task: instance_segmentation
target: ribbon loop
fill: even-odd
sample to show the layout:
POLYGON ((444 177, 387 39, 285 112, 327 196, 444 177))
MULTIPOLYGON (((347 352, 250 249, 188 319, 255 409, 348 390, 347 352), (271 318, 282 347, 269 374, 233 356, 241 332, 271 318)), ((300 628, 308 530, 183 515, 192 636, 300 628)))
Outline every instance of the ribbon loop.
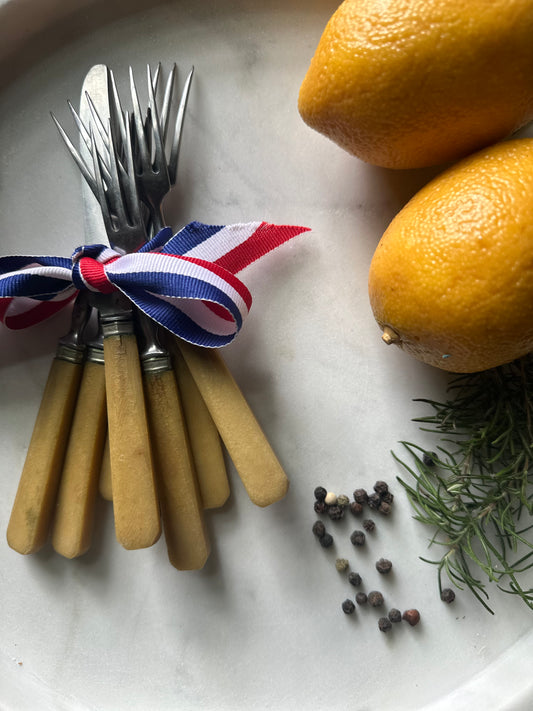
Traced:
POLYGON ((10 328, 24 328, 47 318, 70 302, 80 289, 105 294, 119 290, 152 319, 176 335, 192 343, 206 347, 220 347, 230 342, 239 332, 252 304, 252 297, 246 286, 234 274, 285 242, 308 229, 303 227, 278 226, 263 222, 255 222, 224 226, 211 226, 193 221, 174 236, 169 228, 164 228, 137 252, 124 254, 105 245, 85 245, 77 248, 70 259, 58 257, 0 257, 0 321, 10 328))

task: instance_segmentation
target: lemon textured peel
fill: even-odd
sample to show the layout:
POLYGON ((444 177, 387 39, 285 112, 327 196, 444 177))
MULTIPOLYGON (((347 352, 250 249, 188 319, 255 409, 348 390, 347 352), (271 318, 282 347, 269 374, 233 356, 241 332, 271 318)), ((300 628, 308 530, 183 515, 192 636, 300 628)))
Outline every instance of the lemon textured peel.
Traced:
POLYGON ((385 232, 374 254, 369 271, 369 297, 374 316, 382 329, 384 342, 398 346, 421 361, 451 372, 477 372, 511 361, 533 350, 533 139, 515 139, 484 149, 446 170, 421 189, 394 218, 385 232))
POLYGON ((298 107, 304 121, 352 154, 369 163, 391 168, 416 168, 453 161, 505 137, 533 119, 533 3, 528 0, 378 0, 345 0, 327 24, 300 89, 298 107))

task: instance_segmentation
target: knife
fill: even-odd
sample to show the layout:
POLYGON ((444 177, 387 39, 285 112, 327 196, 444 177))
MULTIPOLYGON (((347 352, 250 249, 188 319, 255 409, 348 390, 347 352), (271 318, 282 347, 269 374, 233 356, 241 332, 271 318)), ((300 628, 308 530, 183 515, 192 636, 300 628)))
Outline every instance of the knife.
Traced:
MULTIPOLYGON (((139 356, 134 328, 132 307, 121 294, 95 295, 94 304, 98 309, 103 332, 106 403, 116 539, 127 549, 137 549, 152 546, 161 535, 161 523, 154 475, 139 356)), ((86 98, 88 93, 104 121, 109 117, 109 75, 106 65, 95 65, 87 75, 80 105, 80 117, 86 126, 93 125, 93 114, 86 98), (106 106, 106 113, 102 112, 102 106, 106 106)), ((82 186, 85 211, 86 243, 103 243, 107 238, 100 206, 86 183, 82 186)), ((133 251, 141 245, 126 238, 119 243, 110 245, 125 251, 133 251)), ((81 151, 88 150, 82 142, 81 151)))

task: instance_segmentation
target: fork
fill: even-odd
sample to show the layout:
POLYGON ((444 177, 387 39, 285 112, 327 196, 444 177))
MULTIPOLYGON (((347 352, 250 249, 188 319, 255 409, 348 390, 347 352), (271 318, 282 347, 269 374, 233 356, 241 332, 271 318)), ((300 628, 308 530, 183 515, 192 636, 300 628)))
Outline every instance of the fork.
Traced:
MULTIPOLYGON (((260 426, 233 377, 218 352, 210 349, 199 348, 174 338, 171 342, 178 371, 181 363, 185 362, 207 407, 251 500, 259 506, 266 506, 284 497, 288 487, 288 479, 260 426)), ((145 191, 149 193, 149 203, 156 206, 154 219, 162 221, 160 205, 167 184, 161 128, 153 95, 150 73, 148 69, 149 115, 148 122, 154 143, 156 168, 151 170, 150 152, 143 142, 145 138, 135 85, 131 71, 130 78, 136 136, 140 146, 140 177, 148 176, 145 181, 145 191), (159 214, 157 210, 159 196, 159 214)), ((170 173, 175 179, 175 163, 179 149, 179 142, 174 142, 168 164, 170 173)), ((178 121, 183 119, 178 111, 178 121)))
MULTIPOLYGON (((130 303, 121 295, 115 293, 107 296, 97 296, 94 303, 99 310, 103 334, 107 411, 116 538, 127 549, 148 547, 158 539, 161 532, 158 501, 154 476, 139 357, 130 303)), ((122 147, 125 155, 125 170, 121 170, 116 138, 110 121, 108 127, 110 181, 104 186, 102 159, 96 147, 93 128, 91 126, 91 148, 96 189, 109 242, 115 248, 132 251, 146 242, 146 231, 141 212, 133 170, 133 159, 128 121, 126 121, 126 141, 122 147)))
MULTIPOLYGON (((170 114, 169 110, 174 82, 175 64, 171 70, 165 89, 165 96, 160 115, 158 111, 155 93, 161 65, 159 64, 154 78, 148 65, 147 70, 148 104, 144 121, 132 68, 129 73, 136 152, 135 168, 141 197, 149 207, 154 230, 158 231, 165 223, 162 210, 162 202, 176 181, 178 161, 184 117, 194 70, 190 70, 185 81, 176 115, 168 159, 165 150, 170 114)), ((172 360, 183 409, 203 508, 217 508, 222 506, 229 496, 229 484, 224 456, 218 431, 191 374, 182 359, 173 351, 172 360)), ((112 111, 118 117, 123 117, 123 112, 113 75, 111 81, 113 91, 112 111)), ((150 389, 151 374, 145 380, 150 389)), ((121 134, 125 130, 122 123, 121 134)))
MULTIPOLYGON (((162 346, 156 325, 143 314, 138 312, 138 321, 143 335, 144 347, 141 351, 141 359, 144 375, 144 385, 156 476, 159 490, 163 527, 169 560, 176 569, 201 569, 206 562, 210 548, 202 511, 202 502, 191 445, 177 382, 168 351, 162 346)), ((149 106, 143 119, 132 71, 130 67, 130 86, 133 108, 132 124, 134 135, 135 159, 135 174, 141 199, 148 205, 153 229, 157 233, 163 226, 161 203, 170 188, 170 179, 165 156, 161 129, 153 88, 154 81, 148 67, 149 106)), ((110 102, 110 112, 123 139, 127 141, 127 114, 123 113, 116 85, 112 77, 113 98, 110 102)), ((173 145, 180 141, 184 108, 189 90, 191 73, 182 95, 181 106, 181 117, 174 130, 173 145)), ((204 444, 218 447, 222 464, 224 463, 218 432, 212 425, 212 431, 217 439, 204 444)), ((226 478, 225 465, 223 471, 226 478)))

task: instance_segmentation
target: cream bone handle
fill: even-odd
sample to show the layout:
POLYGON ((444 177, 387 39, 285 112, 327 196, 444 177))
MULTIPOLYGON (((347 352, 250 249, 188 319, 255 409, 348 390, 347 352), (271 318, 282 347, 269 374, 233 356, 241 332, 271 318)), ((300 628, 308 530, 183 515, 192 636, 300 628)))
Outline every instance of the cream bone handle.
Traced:
POLYGON ((181 353, 178 348, 173 348, 171 353, 174 369, 182 404, 202 502, 204 509, 215 509, 223 506, 229 497, 230 489, 222 443, 218 430, 192 375, 181 353))
POLYGON ((86 295, 80 294, 74 303, 70 332, 59 342, 55 357, 52 362, 36 419, 7 529, 7 541, 11 548, 22 554, 34 553, 48 541, 71 423, 82 373, 85 350, 83 335, 90 313, 90 308, 86 295))
POLYGON ((97 493, 107 429, 106 397, 103 346, 102 342, 93 342, 88 347, 62 471, 52 531, 52 545, 57 552, 67 558, 75 558, 86 552, 90 547, 93 529, 97 493))
POLYGON ((236 469, 252 502, 261 507, 267 506, 282 498, 287 493, 289 481, 279 461, 237 384, 217 350, 196 347, 176 338, 174 344, 181 352, 207 406, 236 469))
MULTIPOLYGON (((201 499, 184 416, 176 380, 169 355, 159 342, 156 325, 139 312, 138 317, 144 343, 141 352, 141 359, 156 478, 159 494, 163 527, 169 560, 174 567, 180 570, 195 570, 203 567, 209 555, 210 547, 203 517, 201 499)), ((116 493, 113 487, 113 500, 116 493)))
POLYGON ((148 423, 145 405, 141 368, 130 303, 121 295, 116 293, 98 299, 103 336, 106 397, 115 530, 117 539, 125 549, 137 549, 149 547, 157 541, 161 533, 161 523, 153 467, 148 423))

